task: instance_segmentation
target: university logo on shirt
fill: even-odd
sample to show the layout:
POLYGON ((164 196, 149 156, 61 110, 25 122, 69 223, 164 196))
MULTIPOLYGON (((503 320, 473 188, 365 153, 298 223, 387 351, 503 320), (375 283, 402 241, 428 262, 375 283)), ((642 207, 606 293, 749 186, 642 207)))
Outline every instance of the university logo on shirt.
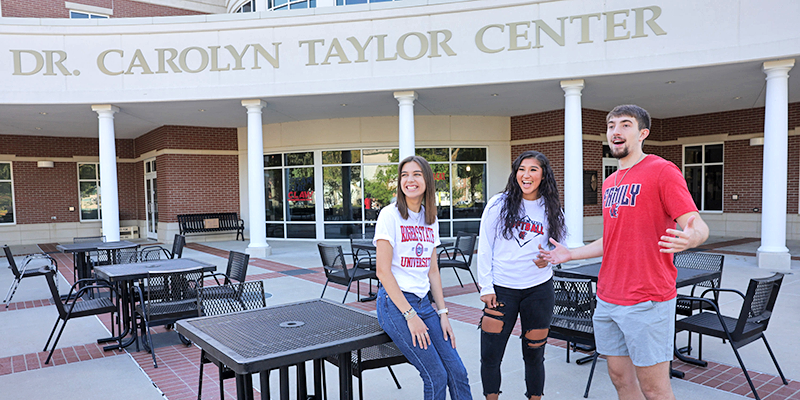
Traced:
POLYGON ((609 216, 612 218, 618 218, 620 207, 626 206, 635 207, 636 205, 636 200, 641 191, 641 184, 624 184, 617 187, 610 187, 605 190, 603 196, 603 207, 609 209, 609 216))
POLYGON ((544 234, 544 228, 542 222, 534 221, 527 215, 524 217, 517 221, 514 228, 515 230, 515 239, 521 248, 538 236, 544 234))

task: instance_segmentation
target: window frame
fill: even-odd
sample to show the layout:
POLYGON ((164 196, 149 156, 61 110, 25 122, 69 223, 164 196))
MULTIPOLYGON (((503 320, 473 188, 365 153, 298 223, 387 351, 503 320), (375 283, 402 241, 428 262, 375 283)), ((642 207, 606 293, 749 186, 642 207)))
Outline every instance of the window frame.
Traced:
POLYGON ((0 161, 0 164, 9 164, 9 180, 1 179, 0 178, 0 182, 6 182, 10 183, 11 190, 12 214, 13 222, 0 222, 0 226, 9 226, 16 225, 17 221, 16 220, 17 213, 16 212, 16 205, 15 192, 13 180, 14 176, 13 171, 13 162, 9 161, 0 161))
POLYGON ((76 162, 78 195, 78 202, 79 222, 102 222, 102 204, 101 191, 100 166, 100 162, 76 162), (95 182, 97 187, 98 205, 98 219, 85 219, 83 216, 81 189, 81 182, 95 182), (81 165, 86 165, 91 164, 95 165, 95 179, 82 179, 80 176, 80 169, 81 165))
POLYGON ((110 15, 106 15, 92 12, 85 11, 73 9, 68 10, 69 15, 69 19, 110 19, 110 15), (82 14, 88 16, 85 18, 74 18, 72 13, 77 14, 82 14))
MULTIPOLYGON (((681 170, 685 181, 686 179, 686 171, 687 167, 701 167, 701 193, 699 212, 710 213, 716 213, 720 214, 724 213, 724 180, 725 174, 724 161, 725 157, 724 153, 725 149, 725 142, 709 142, 707 143, 700 143, 684 144, 682 147, 682 151, 681 155, 682 159, 682 166, 681 170), (721 208, 718 210, 705 210, 706 182, 705 175, 707 166, 721 166, 722 170, 721 196, 722 200, 721 208), (706 154, 706 146, 721 145, 722 147, 722 160, 718 162, 706 162, 705 158, 706 154), (697 147, 701 147, 701 163, 686 163, 686 147, 697 147)), ((687 189, 691 189, 689 187, 687 181, 687 189)))

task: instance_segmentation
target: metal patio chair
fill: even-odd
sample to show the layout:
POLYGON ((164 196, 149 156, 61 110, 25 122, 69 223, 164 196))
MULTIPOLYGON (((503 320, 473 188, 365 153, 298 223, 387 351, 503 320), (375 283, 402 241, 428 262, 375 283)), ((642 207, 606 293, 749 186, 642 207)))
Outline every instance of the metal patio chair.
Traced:
POLYGON ((360 300, 360 286, 358 282, 365 279, 377 279, 377 275, 375 271, 354 267, 348 268, 346 263, 342 246, 338 245, 329 245, 318 243, 318 248, 323 265, 326 278, 326 282, 320 298, 323 297, 329 282, 333 282, 342 285, 346 285, 347 287, 342 303, 344 303, 351 287, 352 283, 356 281, 357 295, 360 300))
POLYGON ((452 268, 462 288, 463 284, 456 270, 460 269, 468 271, 479 293, 480 289, 474 276, 470 269, 475 247, 477 234, 459 231, 454 246, 445 248, 439 251, 437 258, 439 269, 446 268, 452 268))
MULTIPOLYGON (((592 287, 592 281, 588 279, 574 279, 554 277, 555 302, 553 316, 550 328, 549 337, 563 340, 567 342, 566 361, 569 362, 571 344, 580 344, 595 347, 595 342, 592 318, 596 302, 592 287)), ((590 357, 592 364, 583 398, 587 398, 589 392, 598 356, 596 350, 590 357)))
POLYGON ((44 254, 33 254, 25 257, 23 261, 21 270, 17 265, 12 253, 8 245, 4 245, 3 248, 4 253, 14 276, 12 283, 3 302, 6 304, 7 309, 22 279, 39 276, 44 276, 49 270, 58 271, 58 266, 57 261, 48 255, 44 254), (32 261, 37 259, 43 259, 47 260, 49 264, 45 265, 33 266, 29 265, 32 261))
MULTIPOLYGON (((391 366, 409 362, 406 358, 400 351, 394 343, 390 342, 361 349, 350 353, 351 355, 349 362, 351 363, 352 375, 358 378, 359 390, 359 399, 363 400, 363 372, 368 370, 386 367, 398 389, 402 388, 391 366)), ((326 358, 326 361, 340 368, 340 360, 337 354, 326 358)), ((322 376, 323 382, 323 393, 327 393, 326 386, 326 378, 324 372, 322 376)))
MULTIPOLYGON (((141 249, 141 253, 144 255, 145 254, 152 256, 151 252, 162 254, 168 259, 180 258, 182 257, 182 253, 186 243, 185 240, 185 236, 179 234, 175 234, 171 251, 160 245, 148 246, 141 249)), ((153 258, 155 259, 161 259, 160 258, 153 258)))
MULTIPOLYGON (((687 251, 683 251, 674 254, 673 264, 677 267, 706 270, 711 271, 722 271, 724 264, 724 255, 687 251)), ((689 296, 679 294, 676 301, 676 315, 689 316, 693 314, 697 311, 706 310, 714 310, 710 306, 702 302, 693 302, 685 299, 688 297, 696 296, 695 290, 699 288, 720 288, 721 278, 701 282, 692 286, 689 296)), ((687 346, 679 351, 690 354, 691 350, 691 331, 688 334, 687 346)), ((719 292, 713 292, 714 299, 717 303, 719 299, 719 292)))

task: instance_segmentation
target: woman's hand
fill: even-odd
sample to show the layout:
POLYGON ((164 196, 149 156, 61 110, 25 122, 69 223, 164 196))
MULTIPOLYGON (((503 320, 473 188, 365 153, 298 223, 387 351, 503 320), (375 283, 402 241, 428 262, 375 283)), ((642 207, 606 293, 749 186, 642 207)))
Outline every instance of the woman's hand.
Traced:
POLYGON ((416 315, 407 321, 409 330, 412 336, 412 344, 415 348, 418 343, 420 348, 425 349, 432 343, 428 334, 428 328, 419 316, 416 315))
POLYGON ((447 315, 446 313, 441 315, 440 319, 440 323, 443 331, 444 339, 446 341, 450 338, 452 348, 455 349, 456 347, 455 337, 447 315))
POLYGON ((492 293, 490 294, 482 295, 480 298, 481 301, 484 302, 487 308, 493 309, 497 307, 497 299, 496 294, 492 293))

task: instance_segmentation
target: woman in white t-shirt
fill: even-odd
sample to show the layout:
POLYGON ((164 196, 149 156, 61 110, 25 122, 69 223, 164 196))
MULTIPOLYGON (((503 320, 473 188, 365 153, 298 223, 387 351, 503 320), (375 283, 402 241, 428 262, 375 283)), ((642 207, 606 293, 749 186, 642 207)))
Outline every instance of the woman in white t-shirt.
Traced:
POLYGON ((440 276, 436 261, 436 246, 440 245, 434 193, 434 183, 432 170, 424 157, 412 156, 403 160, 399 165, 397 201, 382 209, 378 218, 373 242, 377 249, 377 274, 381 282, 377 300, 377 314, 380 325, 392 339, 411 364, 417 368, 424 383, 424 400, 444 400, 449 387, 451 400, 472 399, 466 370, 456 350, 455 338, 448 319, 448 311, 445 305, 440 276), (431 306, 431 301, 435 302, 436 310, 431 306))
POLYGON ((522 330, 522 351, 525 368, 526 398, 539 399, 543 395, 545 375, 544 364, 544 346, 548 336, 554 303, 554 293, 551 267, 539 254, 540 248, 550 247, 549 238, 560 240, 565 236, 564 219, 554 174, 547 158, 539 152, 525 151, 515 160, 504 192, 492 197, 482 215, 478 253, 478 271, 481 300, 486 304, 481 322, 481 372, 484 395, 491 400, 497 399, 500 392, 501 375, 500 366, 509 337, 519 314, 522 330))

